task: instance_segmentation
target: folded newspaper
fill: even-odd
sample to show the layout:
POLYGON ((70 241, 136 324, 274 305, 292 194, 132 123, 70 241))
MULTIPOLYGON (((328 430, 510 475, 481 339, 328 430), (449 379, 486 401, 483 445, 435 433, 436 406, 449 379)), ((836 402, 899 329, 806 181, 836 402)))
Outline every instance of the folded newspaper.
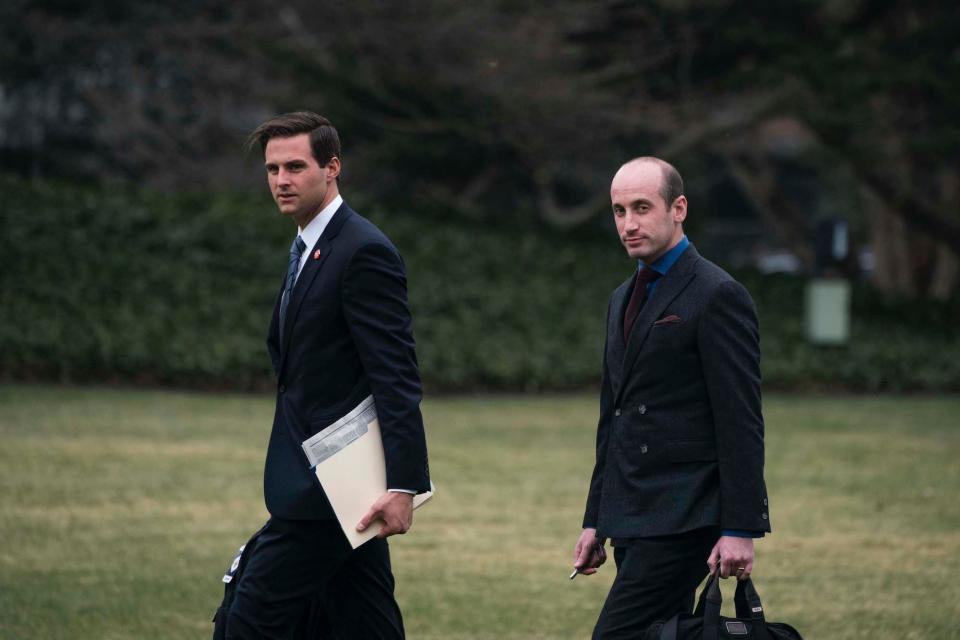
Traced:
POLYGON ((338 452, 369 431, 369 424, 378 418, 372 394, 364 399, 357 407, 341 418, 302 443, 303 449, 310 463, 312 469, 320 463, 338 452))
MULTIPOLYGON (((383 521, 377 521, 362 532, 356 531, 356 525, 374 503, 387 491, 384 453, 374 400, 372 394, 343 417, 303 442, 302 448, 328 499, 349 542, 355 548, 377 535, 383 527, 383 521)), ((413 506, 417 508, 432 496, 433 484, 430 491, 415 496, 413 506)))

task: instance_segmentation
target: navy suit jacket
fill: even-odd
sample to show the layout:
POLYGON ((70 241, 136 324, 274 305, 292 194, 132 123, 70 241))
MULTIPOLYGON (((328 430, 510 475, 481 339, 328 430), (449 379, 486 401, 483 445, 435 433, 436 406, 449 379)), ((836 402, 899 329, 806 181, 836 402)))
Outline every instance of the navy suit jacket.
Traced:
POLYGON ((626 345, 623 336, 623 317, 633 286, 633 275, 613 292, 609 303, 595 463, 582 526, 596 528, 600 536, 621 539, 671 535, 709 526, 750 531, 769 531, 768 500, 763 476, 764 454, 764 428, 761 410, 758 324, 754 305, 746 289, 718 267, 700 256, 692 245, 685 250, 641 309, 626 345))
POLYGON ((407 298, 404 264, 396 248, 377 227, 344 204, 336 212, 314 247, 308 248, 308 258, 296 282, 286 314, 282 348, 279 339, 279 294, 268 333, 267 345, 277 378, 276 410, 265 464, 264 489, 266 505, 272 516, 298 520, 334 518, 333 512, 300 446, 303 441, 349 412, 372 392, 376 404, 384 447, 388 487, 424 492, 430 488, 424 429, 419 405, 422 396, 407 298))

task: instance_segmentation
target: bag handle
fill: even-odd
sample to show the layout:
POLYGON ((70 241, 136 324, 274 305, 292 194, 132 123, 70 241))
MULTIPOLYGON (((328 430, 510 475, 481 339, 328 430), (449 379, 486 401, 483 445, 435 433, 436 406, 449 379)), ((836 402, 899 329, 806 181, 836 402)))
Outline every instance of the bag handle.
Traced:
POLYGON ((736 616, 739 618, 745 618, 762 621, 765 620, 764 616, 762 603, 750 577, 745 580, 738 582, 735 594, 736 616))
MULTIPOLYGON (((695 617, 701 617, 704 615, 708 594, 713 586, 719 582, 719 579, 716 573, 710 573, 700 593, 697 604, 693 613, 695 617)), ((717 589, 716 598, 721 598, 719 591, 717 589)))
MULTIPOLYGON (((702 640, 718 640, 722 603, 722 596, 720 585, 719 570, 709 576, 701 592, 694 615, 702 618, 702 640)), ((761 601, 752 582, 749 578, 738 582, 734 600, 737 606, 737 617, 751 619, 756 623, 754 627, 758 640, 770 639, 765 622, 761 601), (759 611, 752 611, 755 607, 759 611)))
POLYGON ((719 570, 709 575, 707 582, 701 592, 694 615, 702 618, 702 640, 718 640, 718 631, 722 601, 722 596, 719 585, 720 581, 719 570))

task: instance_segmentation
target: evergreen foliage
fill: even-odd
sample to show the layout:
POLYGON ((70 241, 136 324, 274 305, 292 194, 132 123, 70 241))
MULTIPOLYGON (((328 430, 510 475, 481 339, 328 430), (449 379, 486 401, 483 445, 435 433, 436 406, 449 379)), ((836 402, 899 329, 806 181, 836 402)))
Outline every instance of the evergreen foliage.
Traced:
MULTIPOLYGON (((18 380, 104 381, 244 389, 269 387, 272 378, 265 346, 266 329, 282 277, 293 225, 277 218, 273 205, 261 196, 180 194, 86 188, 5 178, 0 183, 5 202, 0 228, 0 379, 18 380)), ((572 233, 520 224, 511 227, 377 211, 350 201, 385 230, 401 250, 407 264, 410 297, 422 374, 431 390, 556 390, 594 386, 598 383, 607 297, 632 269, 612 234, 572 233)), ((924 302, 922 319, 909 301, 884 299, 860 283, 855 289, 852 343, 844 348, 816 348, 805 343, 802 328, 803 279, 795 276, 763 277, 750 273, 738 275, 754 295, 760 314, 765 388, 960 391, 960 344, 952 325, 960 310, 957 302, 924 302)))

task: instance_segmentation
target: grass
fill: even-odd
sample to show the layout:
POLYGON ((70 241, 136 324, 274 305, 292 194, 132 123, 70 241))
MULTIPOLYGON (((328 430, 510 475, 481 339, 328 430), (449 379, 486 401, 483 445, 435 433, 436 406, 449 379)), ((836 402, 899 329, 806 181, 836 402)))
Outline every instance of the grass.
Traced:
MULTIPOLYGON (((262 463, 273 409, 271 397, 3 385, 0 396, 0 639, 209 638, 211 616, 223 593, 220 578, 238 545, 267 518, 261 499, 262 463)), ((774 534, 759 542, 756 582, 770 618, 794 623, 808 640, 956 638, 960 572, 960 398, 871 397, 767 397, 765 405, 768 451, 767 470, 774 534)), ((597 401, 591 395, 432 398, 424 406, 437 497, 417 515, 412 533, 391 543, 399 596, 410 639, 587 638, 614 573, 611 565, 595 577, 567 580, 591 465, 597 401)))

